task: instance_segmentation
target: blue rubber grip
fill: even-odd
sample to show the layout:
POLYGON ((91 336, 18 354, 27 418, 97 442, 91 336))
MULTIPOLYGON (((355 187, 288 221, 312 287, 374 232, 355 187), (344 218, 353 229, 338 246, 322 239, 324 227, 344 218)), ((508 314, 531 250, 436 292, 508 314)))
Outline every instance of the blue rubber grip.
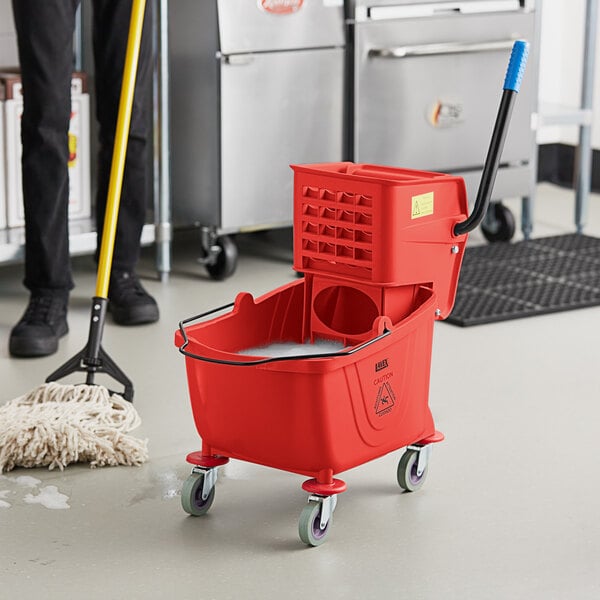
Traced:
POLYGON ((504 84, 503 90, 511 90, 518 93, 520 88, 526 65, 529 51, 529 44, 525 41, 516 41, 513 46, 504 84))

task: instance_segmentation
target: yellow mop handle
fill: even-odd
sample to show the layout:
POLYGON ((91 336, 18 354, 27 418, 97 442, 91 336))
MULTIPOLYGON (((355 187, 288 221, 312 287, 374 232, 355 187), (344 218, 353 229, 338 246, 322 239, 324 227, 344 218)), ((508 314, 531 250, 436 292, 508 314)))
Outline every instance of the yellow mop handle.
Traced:
POLYGON ((116 232, 123 178, 135 86, 146 0, 133 0, 120 99, 109 185, 106 210, 101 243, 96 288, 96 297, 107 298, 116 232))

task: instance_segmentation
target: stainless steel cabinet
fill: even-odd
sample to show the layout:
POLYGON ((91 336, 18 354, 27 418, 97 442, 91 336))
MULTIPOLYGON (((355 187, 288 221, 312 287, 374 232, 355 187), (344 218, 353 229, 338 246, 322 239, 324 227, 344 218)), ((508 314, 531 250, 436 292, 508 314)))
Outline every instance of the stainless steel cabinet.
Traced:
MULTIPOLYGON (((341 91, 342 83, 341 50, 337 49, 310 50, 266 53, 258 55, 229 57, 221 67, 221 158, 224 171, 221 187, 221 228, 229 230, 251 226, 289 224, 292 216, 292 174, 289 164, 295 162, 318 162, 330 157, 341 158, 341 91)), ((206 215, 205 224, 220 225, 212 220, 206 215)))
POLYGON ((172 192, 174 225, 200 225, 203 250, 209 273, 216 278, 228 276, 235 266, 236 253, 228 234, 246 230, 284 226, 292 224, 292 163, 342 160, 343 128, 344 24, 342 2, 320 1, 289 2, 234 0, 180 0, 171 4, 170 21, 172 192))
MULTIPOLYGON (((465 0, 428 3, 381 0, 357 0, 354 4, 354 160, 429 170, 450 172, 465 177, 470 200, 474 201, 500 98, 506 64, 514 39, 525 39, 533 43, 535 21, 533 2, 520 0, 465 0)), ((534 141, 531 120, 537 98, 536 48, 532 44, 530 61, 510 125, 493 194, 493 201, 511 197, 530 197, 535 179, 532 172, 534 141)))

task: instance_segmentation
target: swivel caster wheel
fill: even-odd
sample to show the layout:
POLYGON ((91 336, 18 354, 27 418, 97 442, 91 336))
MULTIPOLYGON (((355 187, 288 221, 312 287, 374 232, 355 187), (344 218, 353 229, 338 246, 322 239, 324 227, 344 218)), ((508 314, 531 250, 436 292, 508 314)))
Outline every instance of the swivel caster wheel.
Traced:
POLYGON ((299 521, 299 538, 306 544, 313 547, 321 545, 326 539, 330 531, 332 524, 332 516, 337 500, 336 496, 326 497, 320 498, 312 496, 307 504, 302 511, 299 521))
POLYGON ((397 479, 400 487, 407 491, 411 492, 419 490, 422 486, 426 478, 428 470, 428 464, 426 463, 419 468, 419 454, 425 450, 409 449, 404 453, 399 462, 397 470, 397 479))
POLYGON ((206 268, 211 278, 219 281, 227 279, 234 273, 237 266, 238 254, 238 249, 236 243, 228 236, 224 235, 217 238, 209 250, 210 254, 206 261, 206 268))
POLYGON ((182 487, 181 498, 182 507, 184 511, 193 516, 201 516, 207 513, 213 503, 215 495, 215 487, 205 484, 206 478, 211 476, 206 472, 193 472, 187 479, 182 487))
POLYGON ((492 243, 500 241, 510 241, 514 235, 516 228, 515 219, 510 209, 505 206, 502 203, 498 202, 490 205, 487 213, 481 225, 481 231, 486 240, 492 243))

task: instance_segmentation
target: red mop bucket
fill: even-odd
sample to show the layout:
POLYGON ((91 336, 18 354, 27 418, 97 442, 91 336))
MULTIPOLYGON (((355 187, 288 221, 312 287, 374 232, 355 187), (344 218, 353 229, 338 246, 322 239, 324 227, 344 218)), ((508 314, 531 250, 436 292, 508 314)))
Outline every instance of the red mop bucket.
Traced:
MULTIPOLYGON (((335 353, 318 356, 297 356, 285 359, 240 355, 237 351, 283 342, 302 344, 307 338, 305 318, 305 280, 300 280, 271 292, 255 301, 248 293, 238 295, 232 311, 221 317, 185 327, 175 342, 180 346, 188 339, 185 347, 187 375, 195 423, 203 442, 203 455, 208 456, 226 456, 306 475, 329 484, 333 475, 435 434, 433 421, 428 405, 428 396, 435 296, 431 289, 418 286, 412 288, 412 307, 408 315, 397 323, 379 315, 369 327, 368 340, 335 353)), ((341 332, 336 338, 344 344, 349 338, 341 332)), ((336 337, 330 328, 329 340, 336 337)), ((346 306, 343 311, 352 311, 352 306, 346 306)))
POLYGON ((338 495, 347 485, 334 475, 405 446, 397 471, 398 484, 407 491, 418 490, 425 478, 432 444, 444 438, 436 431, 428 404, 433 321, 447 315, 452 308, 467 233, 480 223, 487 209, 511 110, 524 68, 527 45, 516 41, 474 211, 468 218, 463 180, 449 175, 348 163, 295 166, 294 267, 306 275, 255 300, 250 294, 240 293, 233 304, 182 321, 174 341, 185 356, 188 384, 195 423, 202 440, 202 450, 186 457, 194 467, 182 490, 182 506, 190 515, 205 515, 214 500, 217 468, 234 458, 309 476, 302 487, 311 495, 298 523, 301 541, 314 546, 323 543, 329 531, 338 495), (301 350, 294 356, 272 356, 263 347, 279 342, 292 342, 304 346, 321 338, 342 344, 341 351, 312 354, 301 350), (225 315, 215 313, 231 308, 225 315))

